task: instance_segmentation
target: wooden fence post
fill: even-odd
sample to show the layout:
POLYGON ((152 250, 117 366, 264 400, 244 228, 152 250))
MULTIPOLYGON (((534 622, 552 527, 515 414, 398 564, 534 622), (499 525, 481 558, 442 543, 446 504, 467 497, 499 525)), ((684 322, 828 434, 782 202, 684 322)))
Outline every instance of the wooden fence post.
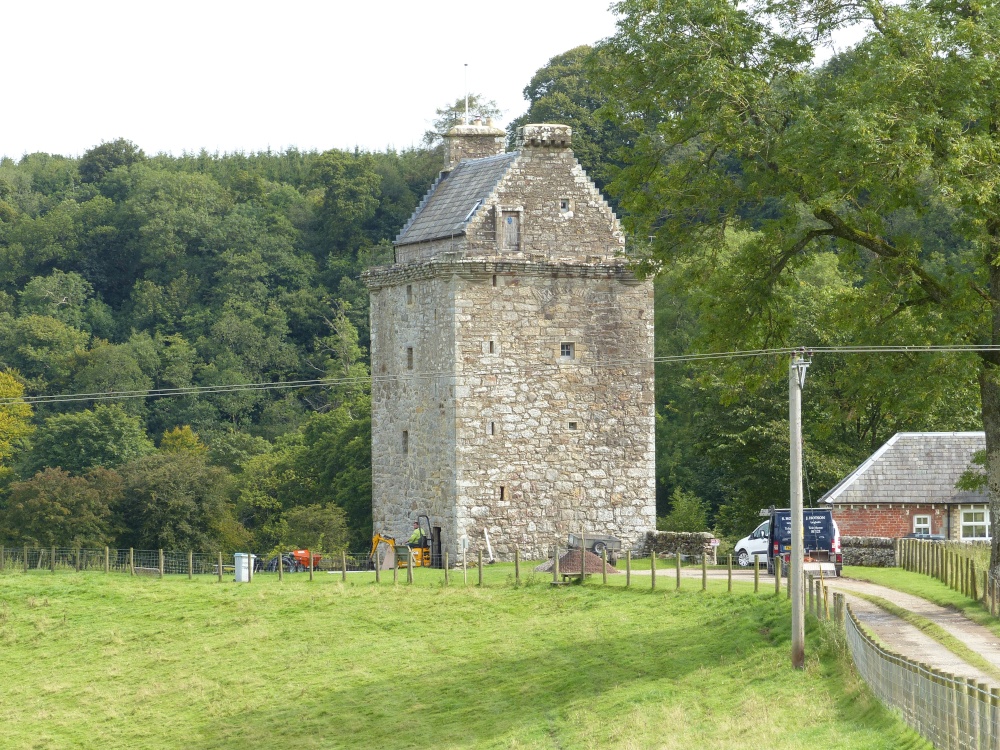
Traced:
POLYGON ((193 550, 189 550, 188 555, 188 576, 189 580, 193 580, 193 550))
POLYGON ((106 574, 109 573, 110 567, 110 560, 109 547, 105 545, 104 552, 104 571, 106 574))
POLYGON ((50 560, 50 568, 51 572, 55 572, 56 549, 55 546, 52 546, 50 552, 51 559, 50 560))
POLYGON ((479 587, 483 587, 483 553, 482 549, 479 549, 478 554, 478 583, 479 587))
POLYGON ((733 563, 732 554, 728 554, 727 557, 728 581, 728 592, 731 593, 732 591, 732 586, 733 582, 732 577, 733 570, 732 563, 733 563))
POLYGON ((314 559, 315 561, 313 550, 309 548, 308 552, 309 558, 309 579, 311 583, 314 579, 314 559))
POLYGON ((702 557, 701 561, 702 565, 702 591, 707 591, 707 556, 703 549, 701 558, 702 557))
POLYGON ((221 551, 219 551, 218 554, 217 568, 218 578, 218 582, 222 583, 223 577, 223 556, 221 551))
POLYGON ((346 583, 347 577, 347 571, 346 550, 342 550, 341 556, 342 574, 342 581, 346 583))
POLYGON ((581 534, 580 564, 581 568, 579 579, 579 584, 582 585, 585 583, 586 549, 586 540, 585 535, 581 534))
POLYGON ((776 556, 773 563, 775 580, 775 595, 777 596, 780 594, 781 584, 782 560, 780 556, 776 556))
POLYGON ((29 568, 29 550, 28 545, 24 545, 23 552, 23 569, 26 574, 29 568))
POLYGON ((373 556, 373 558, 375 573, 375 580, 376 584, 380 584, 380 579, 381 561, 379 560, 377 550, 373 556))
POLYGON ((655 590, 656 586, 656 554, 654 549, 651 553, 650 566, 651 564, 651 590, 655 590))
POLYGON ((4 571, 5 565, 5 547, 2 545, 0 545, 0 572, 4 571))
POLYGON ((756 553, 753 557, 754 561, 754 592, 756 595, 759 591, 760 568, 759 559, 756 553))
POLYGON ((602 551, 602 582, 605 586, 607 583, 607 550, 605 547, 602 551))
POLYGON ((248 583, 252 582, 254 575, 254 556, 252 552, 247 552, 247 563, 248 567, 247 574, 247 581, 248 583))
POLYGON ((161 549, 159 549, 158 561, 158 565, 159 577, 162 579, 164 576, 165 570, 164 555, 164 551, 161 549))
POLYGON ((626 553, 626 588, 630 587, 631 583, 631 550, 629 549, 626 553))
POLYGON ((519 547, 515 546, 514 554, 515 576, 515 584, 518 585, 520 584, 520 562, 519 547))
POLYGON ((74 562, 76 572, 81 572, 81 551, 78 546, 75 550, 75 564, 74 562))
POLYGON ((444 566, 444 585, 447 587, 449 584, 449 554, 447 550, 443 552, 444 560, 443 559, 444 566))
POLYGON ((135 575, 134 558, 134 548, 129 548, 129 567, 130 575, 133 576, 135 575))
MULTIPOLYGON (((283 582, 283 553, 279 550, 277 554, 277 566, 279 582, 283 582)), ((378 570, 377 559, 376 555, 376 571, 378 570)))
POLYGON ((553 585, 558 585, 559 571, 559 562, 558 545, 554 546, 553 569, 553 585))
POLYGON ((814 582, 812 574, 807 573, 805 577, 805 582, 807 593, 807 601, 806 610, 807 614, 814 614, 814 582))

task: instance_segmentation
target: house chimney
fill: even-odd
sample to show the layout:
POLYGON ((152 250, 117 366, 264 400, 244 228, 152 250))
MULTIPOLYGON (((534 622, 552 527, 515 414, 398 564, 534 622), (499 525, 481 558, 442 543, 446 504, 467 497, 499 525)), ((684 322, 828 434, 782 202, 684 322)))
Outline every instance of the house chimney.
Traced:
POLYGON ((474 124, 462 124, 452 127, 444 137, 445 149, 445 161, 444 170, 449 171, 462 160, 482 158, 497 155, 503 153, 505 149, 505 131, 494 126, 492 120, 488 118, 484 125, 478 117, 474 124))
POLYGON ((517 132, 517 138, 519 145, 530 148, 569 148, 571 144, 572 127, 562 124, 530 124, 519 128, 517 132))

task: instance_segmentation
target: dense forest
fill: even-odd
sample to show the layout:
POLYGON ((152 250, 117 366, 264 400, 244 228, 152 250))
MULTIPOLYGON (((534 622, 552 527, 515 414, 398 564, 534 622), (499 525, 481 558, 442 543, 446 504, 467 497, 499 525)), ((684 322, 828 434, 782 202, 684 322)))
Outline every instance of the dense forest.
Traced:
MULTIPOLYGON (((392 261, 391 241, 437 175, 443 158, 435 135, 455 119, 455 106, 442 108, 424 147, 407 151, 149 155, 125 138, 104 142, 75 158, 38 153, 0 161, 0 538, 10 543, 270 551, 280 545, 364 549, 372 533, 367 293, 358 277, 366 267, 392 261)), ((607 48, 580 47, 552 59, 524 88, 529 110, 510 124, 512 146, 517 126, 526 122, 566 122, 574 127, 574 152, 632 229, 629 247, 642 272, 657 275, 657 357, 742 348, 880 342, 886 330, 916 344, 931 335, 903 312, 874 324, 864 311, 866 298, 882 288, 832 241, 817 249, 812 263, 781 282, 760 309, 750 308, 731 289, 758 283, 741 249, 755 243, 755 232, 775 218, 768 203, 737 206, 745 222, 709 252, 668 262, 647 246, 640 187, 629 180, 631 155, 642 142, 642 124, 615 116, 614 65, 607 48)), ((788 458, 786 360, 757 358, 657 364, 658 512, 675 528, 715 527, 720 535, 739 536, 752 528, 758 508, 787 501, 788 458)), ((976 429, 980 424, 974 360, 911 354, 880 357, 818 357, 810 371, 804 406, 808 495, 815 499, 897 430, 976 429)), ((946 204, 921 213, 899 213, 898 225, 944 257, 964 247, 946 204)), ((473 97, 483 114, 495 114, 492 104, 473 97)))

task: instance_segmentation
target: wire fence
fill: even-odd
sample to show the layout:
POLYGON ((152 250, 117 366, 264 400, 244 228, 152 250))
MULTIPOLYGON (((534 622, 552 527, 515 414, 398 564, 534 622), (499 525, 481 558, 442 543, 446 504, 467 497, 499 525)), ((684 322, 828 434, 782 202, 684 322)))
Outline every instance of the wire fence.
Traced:
POLYGON ((980 750, 997 747, 1000 742, 1000 689, 972 679, 956 676, 885 649, 866 633, 848 604, 844 624, 848 646, 857 670, 882 703, 901 712, 904 721, 937 747, 952 750, 980 750))

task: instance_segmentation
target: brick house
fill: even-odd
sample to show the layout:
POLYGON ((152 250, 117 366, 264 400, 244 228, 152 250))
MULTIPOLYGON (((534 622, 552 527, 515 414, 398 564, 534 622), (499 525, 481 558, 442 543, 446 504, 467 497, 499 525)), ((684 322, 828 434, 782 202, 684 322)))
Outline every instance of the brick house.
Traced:
POLYGON ((855 470, 821 498, 819 502, 831 505, 842 536, 902 537, 913 532, 939 534, 956 541, 984 541, 990 538, 988 495, 985 489, 973 492, 955 489, 958 479, 970 466, 975 453, 986 448, 983 432, 927 433, 904 433, 896 434, 855 470))
POLYGON ((655 492, 652 281, 636 278, 623 256, 624 238, 616 216, 572 155, 570 127, 553 123, 522 127, 517 150, 505 152, 505 132, 487 122, 456 126, 445 137, 445 169, 395 240, 395 263, 364 273, 371 300, 373 523, 376 530, 405 540, 419 513, 430 516, 433 560, 490 545, 496 557, 511 560, 516 547, 524 556, 542 557, 555 541, 565 544, 568 533, 611 534, 630 547, 655 527, 655 492))

